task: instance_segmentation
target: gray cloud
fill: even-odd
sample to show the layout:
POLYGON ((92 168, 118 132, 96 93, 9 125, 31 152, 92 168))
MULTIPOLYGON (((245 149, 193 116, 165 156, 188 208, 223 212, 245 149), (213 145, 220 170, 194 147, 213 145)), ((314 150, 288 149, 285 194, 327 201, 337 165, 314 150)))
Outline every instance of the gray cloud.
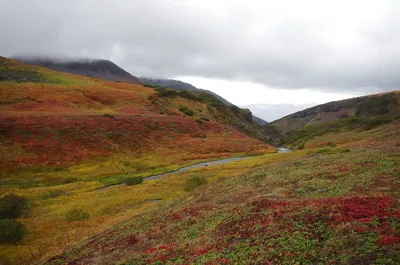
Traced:
POLYGON ((331 39, 344 33, 364 12, 363 0, 360 6, 352 9, 355 13, 346 15, 348 24, 341 25, 341 17, 346 11, 347 3, 327 15, 334 15, 332 21, 337 21, 337 26, 327 25, 323 14, 309 20, 307 13, 319 8, 318 1, 303 1, 305 6, 292 16, 286 14, 296 1, 286 1, 288 10, 273 6, 266 5, 264 1, 228 1, 224 0, 206 1, 181 1, 163 0, 135 1, 75 0, 65 1, 43 0, 1 0, 0 5, 0 55, 7 56, 24 53, 47 53, 110 59, 136 76, 168 77, 189 75, 236 80, 247 80, 278 88, 308 88, 329 91, 379 91, 399 89, 400 79, 397 70, 400 65, 400 7, 396 2, 382 1, 389 5, 388 11, 371 23, 365 23, 349 36, 358 40, 350 45, 335 45, 331 39), (258 9, 265 9, 265 17, 258 9), (280 11, 286 19, 279 19, 280 11), (267 18, 275 15, 277 20, 267 18))

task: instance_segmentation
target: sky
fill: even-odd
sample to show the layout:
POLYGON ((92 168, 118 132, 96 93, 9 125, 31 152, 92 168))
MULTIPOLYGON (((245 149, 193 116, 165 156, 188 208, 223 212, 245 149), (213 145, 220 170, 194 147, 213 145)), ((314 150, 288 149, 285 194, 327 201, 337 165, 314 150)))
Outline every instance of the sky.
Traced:
POLYGON ((398 72, 400 64, 400 1, 378 0, 291 0, 272 1, 268 0, 145 0, 73 0, 65 1, 43 0, 0 0, 0 55, 8 57, 19 54, 54 55, 109 59, 136 76, 179 79, 190 83, 197 87, 214 91, 240 107, 249 107, 257 115, 270 121, 305 107, 339 99, 399 89, 400 79, 398 72))

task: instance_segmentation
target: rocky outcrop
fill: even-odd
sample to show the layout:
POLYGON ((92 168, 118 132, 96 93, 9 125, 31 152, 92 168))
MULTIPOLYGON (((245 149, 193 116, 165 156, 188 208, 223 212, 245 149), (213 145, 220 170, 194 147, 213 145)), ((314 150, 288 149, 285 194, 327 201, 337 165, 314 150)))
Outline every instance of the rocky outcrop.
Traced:
POLYGON ((252 123, 253 119, 252 112, 248 109, 243 109, 242 112, 243 119, 247 122, 252 123))

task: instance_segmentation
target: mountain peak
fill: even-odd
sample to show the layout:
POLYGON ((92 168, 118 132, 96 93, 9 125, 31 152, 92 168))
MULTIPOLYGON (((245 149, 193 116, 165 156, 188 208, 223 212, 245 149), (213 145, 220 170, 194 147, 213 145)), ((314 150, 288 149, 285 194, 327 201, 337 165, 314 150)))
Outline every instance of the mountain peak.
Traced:
POLYGON ((114 63, 109 60, 103 59, 82 58, 60 55, 51 55, 31 54, 27 55, 16 55, 12 58, 28 64, 45 67, 53 70, 86 76, 113 81, 120 81, 135 84, 141 84, 141 81, 136 77, 127 72, 114 63))

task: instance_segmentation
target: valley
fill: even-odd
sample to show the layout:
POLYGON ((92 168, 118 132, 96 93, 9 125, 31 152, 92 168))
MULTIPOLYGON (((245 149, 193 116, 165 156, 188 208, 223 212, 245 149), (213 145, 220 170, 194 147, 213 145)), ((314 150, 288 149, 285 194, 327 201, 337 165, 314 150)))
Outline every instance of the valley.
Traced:
MULTIPOLYGON (((13 194, 28 200, 27 212, 14 219, 26 227, 26 232, 20 240, 0 243, 0 264, 7 264, 321 264, 399 264, 400 246, 400 95, 398 91, 330 103, 289 115, 279 120, 261 125, 254 121, 250 110, 227 104, 212 94, 199 90, 185 90, 131 83, 60 72, 0 57, 0 198, 13 194)), ((9 207, 0 201, 0 214, 9 207)))

